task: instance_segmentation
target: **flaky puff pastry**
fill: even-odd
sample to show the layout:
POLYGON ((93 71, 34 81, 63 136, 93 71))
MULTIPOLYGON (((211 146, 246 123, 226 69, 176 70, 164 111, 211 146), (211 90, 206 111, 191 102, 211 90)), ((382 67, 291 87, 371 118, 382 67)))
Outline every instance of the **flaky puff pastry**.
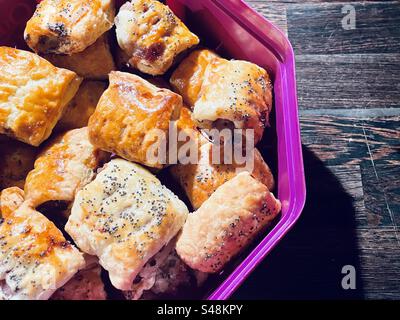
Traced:
POLYGON ((68 70, 55 67, 46 60, 33 53, 8 47, 0 47, 0 133, 8 135, 26 143, 37 146, 48 138, 63 112, 65 107, 78 90, 81 80, 74 72, 68 70))
POLYGON ((115 19, 117 39, 119 45, 129 57, 128 61, 131 66, 138 69, 142 72, 153 75, 157 75, 164 74, 171 66, 175 57, 180 53, 189 48, 199 43, 198 37, 189 31, 179 18, 166 6, 155 0, 133 0, 122 5, 115 19))
POLYGON ((49 201, 62 201, 69 202, 73 201, 76 192, 88 183, 94 178, 97 169, 102 161, 106 159, 107 154, 95 147, 89 142, 87 128, 86 127, 72 130, 58 136, 53 140, 49 144, 39 155, 34 165, 34 169, 27 176, 24 189, 27 201, 34 207, 49 201))
POLYGON ((127 290, 131 288, 133 281, 147 261, 174 237, 184 224, 188 211, 184 203, 168 189, 162 185, 156 177, 140 166, 122 159, 112 159, 92 182, 77 193, 68 222, 65 229, 71 236, 80 249, 88 254, 98 256, 100 264, 108 271, 112 284, 118 289, 127 290))
POLYGON ((58 67, 69 69, 77 73, 78 75, 87 79, 98 80, 106 80, 110 71, 117 70, 111 53, 107 34, 104 34, 98 38, 95 43, 86 48, 84 51, 70 55, 50 54, 44 55, 43 57, 58 67))
POLYGON ((26 176, 30 170, 32 170, 37 153, 37 149, 31 146, 15 140, 11 140, 0 141, 0 190, 10 187, 15 186, 23 188, 26 176))
POLYGON ((253 129, 255 144, 262 138, 264 128, 268 124, 269 114, 272 108, 272 88, 270 79, 266 70, 252 63, 246 61, 234 60, 229 61, 221 58, 216 58, 211 61, 206 68, 200 92, 198 98, 193 107, 193 117, 200 127, 207 128, 212 127, 213 123, 218 120, 227 120, 233 123, 235 128, 246 129, 253 129))
POLYGON ((24 34, 24 39, 30 48, 39 53, 74 54, 82 51, 92 44, 104 33, 112 27, 115 13, 114 0, 43 0, 38 5, 31 19, 27 22, 24 34))
POLYGON ((63 115, 55 127, 55 131, 64 131, 87 126, 90 117, 94 112, 96 108, 98 102, 101 96, 107 87, 106 82, 96 81, 84 80, 80 86, 78 91, 72 100, 68 104, 66 107, 63 115))
POLYGON ((189 269, 177 255, 175 249, 176 240, 175 238, 168 243, 168 244, 146 263, 136 278, 130 290, 122 292, 127 300, 134 300, 151 298, 159 296, 164 297, 167 295, 170 297, 177 294, 175 293, 181 288, 190 285, 191 279, 191 274, 189 269))
POLYGON ((101 278, 101 268, 96 257, 84 255, 86 266, 72 277, 65 285, 60 288, 51 296, 51 300, 107 300, 107 294, 104 288, 104 284, 101 278))
POLYGON ((170 83, 174 90, 182 96, 185 103, 189 105, 192 108, 198 98, 204 78, 205 71, 210 62, 219 57, 217 54, 210 50, 206 49, 194 50, 190 55, 183 60, 172 74, 170 79, 170 83))
POLYGON ((255 179, 247 172, 242 172, 221 186, 204 202, 200 208, 189 216, 177 241, 176 248, 178 255, 192 268, 203 272, 212 273, 220 271, 231 258, 236 255, 265 227, 276 217, 281 208, 280 202, 270 193, 265 185, 255 179))
POLYGON ((62 234, 53 223, 40 213, 32 209, 27 202, 23 202, 23 193, 21 189, 14 187, 2 191, 1 198, 0 238, 0 300, 47 300, 53 292, 66 283, 79 269, 83 268, 85 264, 82 254, 64 238, 62 234))
MULTIPOLYGON (((238 164, 234 162, 231 164, 213 164, 213 144, 209 142, 199 146, 199 161, 195 164, 178 164, 170 167, 170 171, 172 175, 185 191, 192 205, 195 210, 199 208, 214 192, 217 188, 237 175, 240 171, 248 171, 248 169, 252 169, 251 173, 253 177, 267 186, 268 190, 272 190, 274 186, 274 179, 270 169, 263 159, 259 151, 254 148, 254 164, 247 169, 245 164, 238 164)), ((248 155, 248 161, 251 162, 251 155, 248 155)), ((223 160, 223 155, 220 155, 221 163, 223 160)))
POLYGON ((163 155, 158 156, 153 150, 157 150, 159 145, 166 144, 170 121, 178 118, 182 103, 182 97, 166 89, 158 88, 145 80, 135 75, 121 72, 111 72, 109 77, 110 85, 101 97, 94 113, 89 120, 89 131, 90 141, 99 148, 116 154, 128 160, 134 161, 152 167, 163 168, 163 155))

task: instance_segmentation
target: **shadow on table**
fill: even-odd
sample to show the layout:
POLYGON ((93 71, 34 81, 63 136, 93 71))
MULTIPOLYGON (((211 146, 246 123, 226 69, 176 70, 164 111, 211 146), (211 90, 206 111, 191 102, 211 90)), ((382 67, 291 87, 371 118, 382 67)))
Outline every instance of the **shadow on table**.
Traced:
POLYGON ((356 270, 360 270, 355 230, 355 211, 352 198, 344 189, 338 180, 310 150, 303 146, 303 154, 306 178, 307 194, 306 204, 300 219, 293 228, 275 249, 264 260, 232 297, 234 299, 363 299, 363 285, 357 273, 356 290, 344 290, 341 285, 342 279, 345 275, 341 273, 343 265, 353 265, 356 270))

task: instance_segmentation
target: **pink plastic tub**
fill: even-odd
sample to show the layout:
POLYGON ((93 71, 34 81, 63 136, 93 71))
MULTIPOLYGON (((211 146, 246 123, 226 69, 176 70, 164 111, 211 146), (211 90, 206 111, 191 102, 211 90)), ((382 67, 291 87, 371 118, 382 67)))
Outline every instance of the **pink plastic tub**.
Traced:
MULTIPOLYGON (((213 300, 227 299, 240 285, 250 273, 274 247, 290 229, 299 217, 305 202, 305 184, 298 117, 295 76, 294 55, 290 42, 278 28, 258 14, 243 2, 239 0, 167 0, 167 3, 181 19, 211 47, 233 58, 251 61, 267 69, 273 79, 275 122, 272 128, 276 128, 274 133, 276 141, 277 163, 277 188, 275 192, 282 203, 282 210, 280 218, 273 228, 267 231, 265 237, 248 252, 237 266, 230 267, 232 271, 228 274, 227 270, 216 278, 206 298, 213 300)), ((0 44, 25 48, 22 35, 25 23, 32 13, 36 2, 32 0, 0 0, 0 44)))

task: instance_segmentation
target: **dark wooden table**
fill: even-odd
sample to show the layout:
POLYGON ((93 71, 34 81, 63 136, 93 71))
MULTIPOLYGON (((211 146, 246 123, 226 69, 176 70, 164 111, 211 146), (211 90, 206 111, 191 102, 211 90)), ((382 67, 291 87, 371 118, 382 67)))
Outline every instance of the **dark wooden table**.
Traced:
POLYGON ((307 202, 301 218, 289 234, 260 265, 233 297, 237 299, 349 299, 353 298, 372 299, 400 299, 400 1, 355 2, 313 1, 252 1, 248 3, 287 33, 296 54, 297 85, 307 190, 307 202), (356 290, 344 290, 340 284, 344 276, 341 272, 344 265, 354 265, 356 272, 356 290), (348 13, 342 13, 342 7, 350 3, 355 9, 355 29, 345 30, 341 21, 348 13))

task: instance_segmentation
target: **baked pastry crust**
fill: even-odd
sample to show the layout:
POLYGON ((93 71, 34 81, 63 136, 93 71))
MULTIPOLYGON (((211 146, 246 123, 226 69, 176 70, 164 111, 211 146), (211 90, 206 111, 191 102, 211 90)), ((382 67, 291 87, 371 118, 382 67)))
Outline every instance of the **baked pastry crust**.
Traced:
POLYGON ((26 201, 16 207, 15 202, 4 203, 6 198, 10 199, 10 194, 16 191, 16 197, 20 199, 23 191, 13 187, 12 190, 4 189, 1 196, 2 208, 2 217, 0 221, 0 234, 1 238, 0 245, 0 300, 44 300, 49 298, 54 291, 65 283, 80 269, 84 267, 84 260, 82 254, 64 238, 62 234, 53 223, 40 213, 30 208, 26 201), (7 198, 3 193, 8 193, 7 198), (9 209, 4 210, 5 206, 9 209))
POLYGON ((123 294, 127 300, 133 300, 162 297, 168 296, 170 297, 175 295, 179 289, 190 285, 191 280, 191 274, 189 269, 183 261, 176 255, 175 248, 176 240, 174 237, 168 244, 146 263, 136 278, 130 290, 128 291, 124 291, 123 294))
POLYGON ((201 128, 211 128, 214 121, 221 119, 230 121, 234 124, 235 128, 248 129, 254 129, 254 134, 255 144, 262 138, 263 132, 265 127, 268 123, 269 114, 272 108, 272 97, 271 82, 268 73, 260 67, 252 63, 246 61, 234 60, 229 61, 224 59, 218 58, 211 61, 206 68, 199 96, 194 105, 193 112, 193 117, 201 128))
POLYGON ((107 294, 104 288, 104 284, 101 278, 101 268, 99 264, 97 259, 93 256, 85 255, 85 260, 86 264, 85 268, 81 270, 71 279, 63 286, 56 291, 51 297, 51 300, 107 300, 107 294))
POLYGON ((0 141, 0 154, 1 152, 0 161, 0 190, 11 187, 16 186, 20 188, 24 188, 25 179, 29 171, 33 169, 34 163, 37 153, 37 149, 31 146, 15 140, 0 141))
POLYGON ((68 222, 65 229, 71 236, 80 249, 88 254, 98 256, 100 264, 109 272, 110 280, 115 287, 122 290, 129 290, 135 278, 147 261, 175 236, 185 222, 188 212, 185 204, 169 190, 162 185, 156 177, 140 166, 122 159, 112 159, 90 184, 77 193, 68 222))
POLYGON ((37 146, 49 137, 54 127, 61 116, 65 107, 78 90, 81 80, 74 72, 68 70, 55 67, 49 62, 33 53, 8 47, 0 47, 0 133, 8 135, 26 143, 37 146))
POLYGON ((70 55, 50 54, 44 55, 43 57, 58 67, 71 70, 77 73, 78 75, 87 79, 98 80, 106 80, 110 71, 117 70, 110 49, 107 33, 99 37, 94 44, 91 45, 81 52, 70 55))
POLYGON ((189 105, 192 108, 198 98, 204 78, 205 71, 210 62, 219 57, 217 54, 210 50, 206 49, 194 50, 190 55, 183 60, 172 74, 170 79, 170 83, 174 90, 182 96, 185 103, 189 105))
POLYGON ((56 137, 39 155, 34 165, 34 169, 28 174, 24 187, 25 191, 26 199, 34 208, 48 201, 64 201, 69 202, 73 201, 76 192, 88 183, 94 178, 97 169, 103 160, 107 157, 106 153, 96 148, 89 142, 88 137, 87 128, 76 129, 69 131, 56 137))
POLYGON ((117 39, 119 46, 129 55, 129 64, 133 67, 138 69, 142 72, 154 75, 164 74, 171 66, 175 57, 180 53, 189 48, 199 43, 198 37, 189 31, 189 30, 183 23, 169 8, 158 1, 154 0, 133 0, 130 2, 126 2, 120 9, 115 20, 117 39))
POLYGON ((78 91, 72 100, 68 104, 66 107, 63 115, 55 127, 55 131, 64 131, 87 126, 90 117, 94 112, 96 108, 98 102, 101 96, 107 87, 106 82, 85 80, 80 86, 78 91))
POLYGON ((24 38, 29 47, 36 52, 43 53, 70 54, 81 52, 96 41, 100 36, 112 27, 115 13, 114 0, 43 0, 38 4, 34 14, 27 23, 24 33, 24 38))
POLYGON ((182 106, 182 97, 166 89, 158 88, 145 80, 135 75, 121 72, 110 72, 110 85, 101 97, 94 113, 89 120, 89 131, 90 141, 99 148, 116 154, 128 160, 134 161, 152 167, 163 168, 162 157, 148 157, 149 148, 153 148, 166 142, 170 121, 179 117, 179 113, 182 106), (165 133, 162 138, 159 133, 165 133))
MULTIPOLYGON (((195 164, 178 164, 169 168, 172 175, 185 191, 194 209, 198 209, 220 186, 234 177, 241 171, 246 171, 245 164, 240 165, 235 163, 231 164, 212 164, 212 143, 209 142, 199 146, 199 161, 195 164)), ((266 185, 269 190, 272 190, 274 186, 274 179, 269 167, 265 162, 257 149, 254 149, 254 165, 251 173, 254 178, 266 185)), ((222 155, 220 160, 223 160, 222 155)))
POLYGON ((197 211, 189 215, 176 246, 177 254, 192 268, 204 272, 212 273, 219 272, 231 258, 237 254, 266 226, 276 217, 281 208, 280 202, 270 193, 265 185, 252 178, 248 172, 242 172, 218 188, 202 205, 197 211))

